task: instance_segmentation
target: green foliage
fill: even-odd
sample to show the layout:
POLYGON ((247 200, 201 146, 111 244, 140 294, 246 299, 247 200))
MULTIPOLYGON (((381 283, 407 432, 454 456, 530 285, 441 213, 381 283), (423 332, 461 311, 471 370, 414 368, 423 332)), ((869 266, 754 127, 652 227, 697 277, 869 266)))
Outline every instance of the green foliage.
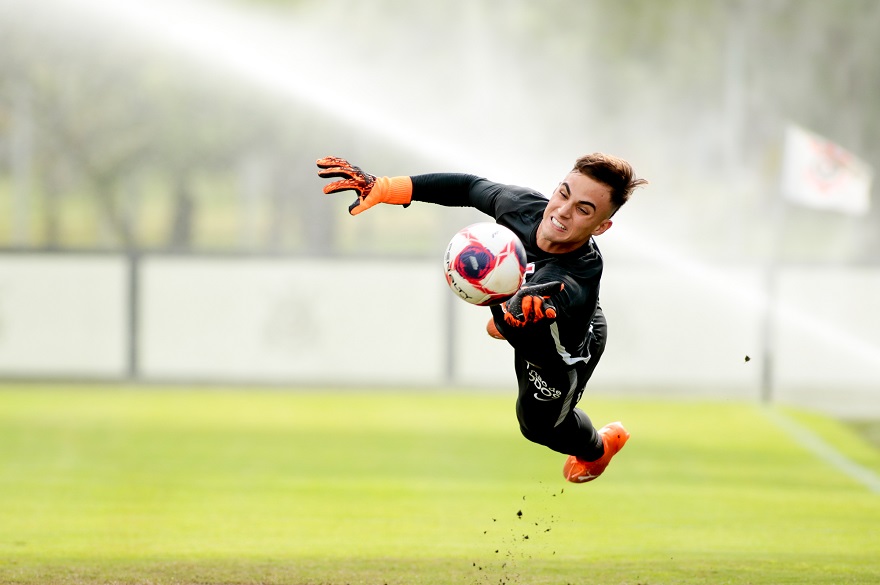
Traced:
MULTIPOLYGON (((416 154, 437 138, 516 168, 525 161, 537 171, 561 157, 565 166, 582 148, 615 149, 648 171, 656 195, 639 203, 645 218, 685 218, 680 225, 661 222, 706 254, 739 261, 764 258, 767 237, 778 228, 768 219, 767 200, 777 194, 782 130, 787 121, 800 122, 880 167, 880 69, 876 65, 880 49, 880 4, 874 0, 754 0, 478 1, 416 2, 397 0, 238 0, 198 3, 214 33, 214 9, 238 15, 223 24, 230 48, 246 49, 263 38, 250 21, 271 21, 283 28, 279 38, 303 43, 287 57, 272 43, 260 50, 276 74, 270 88, 258 81, 259 59, 237 72, 223 50, 175 46, 161 28, 146 36, 112 19, 53 19, 48 5, 26 10, 0 6, 0 163, 0 202, 9 217, 0 223, 0 246, 260 250, 317 254, 346 253, 347 219, 323 200, 310 162, 332 150, 384 175, 453 170, 489 174, 481 165, 452 165, 416 154), (412 131, 417 138, 381 138, 382 119, 370 120, 376 101, 387 106, 394 124, 412 131), (343 99, 329 113, 308 97, 314 91, 343 99), (278 91, 285 81, 296 81, 303 91, 278 91), (505 143, 521 144, 513 161, 505 143), (206 175, 222 194, 204 187, 206 175), (434 123, 451 130, 445 139, 434 123), (363 108, 363 121, 351 120, 363 108)), ((836 218, 811 210, 793 210, 787 223, 794 245, 782 249, 784 258, 800 261, 878 261, 880 211, 864 219, 836 218)), ((381 254, 410 242, 409 213, 388 222, 400 236, 359 245, 358 252, 381 254)), ((434 226, 426 235, 435 241, 407 246, 406 253, 431 254, 441 231, 434 226)), ((203 31, 198 23, 167 13, 168 20, 180 19, 195 41, 203 31)))
MULTIPOLYGON (((809 454, 751 404, 639 402, 586 399, 583 404, 597 422, 621 418, 634 436, 601 479, 582 486, 567 484, 561 478, 562 456, 525 441, 517 432, 510 397, 476 392, 312 392, 44 388, 0 390, 0 583, 41 584, 141 583, 432 584, 488 583, 735 584, 832 584, 876 582, 879 577, 877 496, 809 454)), ((863 464, 880 471, 880 454, 866 455, 857 436, 831 420, 809 417, 824 431, 833 428, 845 450, 854 445, 863 464)))

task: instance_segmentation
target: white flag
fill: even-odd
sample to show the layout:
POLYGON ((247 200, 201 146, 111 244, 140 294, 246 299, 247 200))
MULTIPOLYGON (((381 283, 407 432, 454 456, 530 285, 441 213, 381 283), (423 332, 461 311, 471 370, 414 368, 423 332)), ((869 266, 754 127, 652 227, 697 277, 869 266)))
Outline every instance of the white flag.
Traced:
POLYGON ((784 197, 791 202, 818 209, 832 210, 860 216, 868 212, 870 204, 870 193, 873 172, 869 165, 841 147, 822 137, 791 124, 786 130, 785 147, 782 175, 782 192, 784 197))

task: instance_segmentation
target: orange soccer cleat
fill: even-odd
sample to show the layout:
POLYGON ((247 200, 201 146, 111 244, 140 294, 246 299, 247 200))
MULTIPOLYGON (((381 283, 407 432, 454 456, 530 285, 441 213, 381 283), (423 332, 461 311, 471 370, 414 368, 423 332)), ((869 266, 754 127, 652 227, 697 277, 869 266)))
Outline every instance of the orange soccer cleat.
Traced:
POLYGON ((494 318, 490 318, 487 324, 486 329, 489 336, 495 339, 501 340, 505 339, 504 335, 499 331, 494 321, 494 318))
POLYGON ((564 465, 563 473, 567 481, 575 483, 583 483, 594 480, 602 474, 613 456, 623 448, 630 435, 620 422, 613 422, 605 426, 598 431, 602 439, 604 447, 604 455, 595 461, 585 461, 574 456, 569 456, 564 465))

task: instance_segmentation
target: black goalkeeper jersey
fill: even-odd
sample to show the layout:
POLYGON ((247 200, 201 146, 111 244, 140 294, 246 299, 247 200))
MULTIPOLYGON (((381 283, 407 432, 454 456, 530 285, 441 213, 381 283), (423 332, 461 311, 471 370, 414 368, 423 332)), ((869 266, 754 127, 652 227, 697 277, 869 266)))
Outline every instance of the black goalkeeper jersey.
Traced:
POLYGON ((413 176, 413 200, 448 206, 473 207, 495 218, 496 222, 509 228, 520 238, 525 248, 528 262, 526 281, 533 284, 561 281, 565 285, 563 290, 550 299, 557 309, 557 318, 553 323, 538 330, 525 331, 505 326, 496 319, 496 324, 508 340, 528 361, 543 367, 562 365, 572 366, 589 359, 589 340, 593 318, 599 306, 599 288, 603 265, 602 255, 592 238, 578 250, 563 254, 551 254, 539 249, 536 240, 536 233, 549 199, 536 191, 521 187, 496 183, 473 175, 445 173, 413 176))

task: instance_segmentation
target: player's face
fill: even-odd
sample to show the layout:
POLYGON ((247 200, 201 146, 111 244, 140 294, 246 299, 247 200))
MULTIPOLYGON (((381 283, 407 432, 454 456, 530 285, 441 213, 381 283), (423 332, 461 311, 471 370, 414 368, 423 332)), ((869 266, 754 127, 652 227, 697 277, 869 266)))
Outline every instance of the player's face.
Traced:
POLYGON ((610 218, 613 210, 611 202, 611 188, 591 178, 576 171, 571 171, 553 193, 546 208, 537 232, 537 243, 539 248, 550 253, 563 253, 573 251, 585 244, 591 236, 603 234, 612 224, 610 218))

